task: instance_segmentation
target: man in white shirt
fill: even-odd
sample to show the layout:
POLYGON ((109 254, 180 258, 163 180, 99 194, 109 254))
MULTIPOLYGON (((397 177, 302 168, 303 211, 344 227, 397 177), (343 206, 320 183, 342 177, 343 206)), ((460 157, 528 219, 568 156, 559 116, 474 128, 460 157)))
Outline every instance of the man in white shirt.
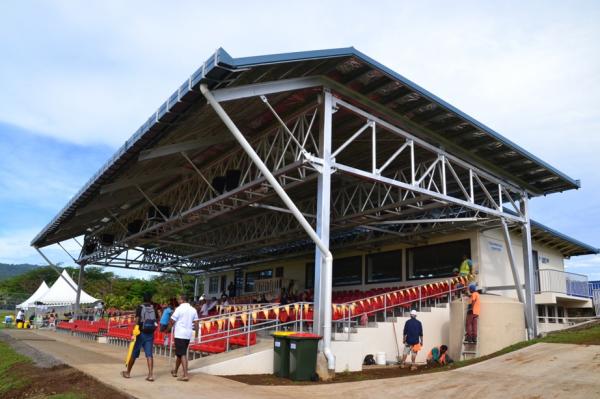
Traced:
POLYGON ((183 294, 179 296, 179 305, 172 314, 169 322, 169 326, 174 328, 173 332, 174 336, 175 349, 177 358, 175 368, 171 373, 173 377, 177 377, 179 366, 182 365, 183 375, 177 379, 180 381, 189 381, 188 368, 187 349, 194 332, 198 337, 198 314, 195 308, 190 305, 187 301, 187 297, 183 294))
POLYGON ((16 323, 20 323, 18 322, 24 323, 25 319, 25 314, 23 310, 21 309, 20 309, 17 314, 16 319, 16 323))

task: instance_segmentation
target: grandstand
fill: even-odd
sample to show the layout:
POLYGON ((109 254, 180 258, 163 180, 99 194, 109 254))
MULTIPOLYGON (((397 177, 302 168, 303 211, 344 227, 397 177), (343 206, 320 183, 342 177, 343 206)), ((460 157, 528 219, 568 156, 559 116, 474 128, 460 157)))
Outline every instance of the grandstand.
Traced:
MULTIPOLYGON (((282 328, 311 329, 323 336, 320 349, 330 371, 360 369, 365 351, 384 350, 390 359, 394 357, 392 329, 400 328, 406 309, 419 308, 429 345, 448 342, 453 353, 460 351, 464 308, 458 290, 471 278, 484 293, 482 306, 504 315, 502 327, 481 316, 482 342, 477 355, 538 334, 560 319, 567 323, 572 309, 584 312, 592 307, 585 278, 564 272, 564 258, 595 253, 599 250, 530 219, 529 199, 580 188, 580 183, 409 80, 351 47, 339 49, 239 58, 233 58, 220 48, 193 74, 158 109, 31 242, 38 249, 83 236, 78 260, 81 270, 92 265, 171 273, 188 273, 205 279, 204 294, 217 295, 233 282, 237 296, 247 298, 260 293, 275 299, 283 287, 311 292, 307 301, 288 304, 233 304, 213 320, 203 320, 203 338, 192 348, 202 354, 228 351, 229 347, 254 346, 269 330, 282 328), (473 275, 458 278, 454 272, 464 254, 473 260, 473 275), (484 333, 491 326, 510 329, 506 334, 484 333)), ((75 333, 102 335, 115 342, 127 335, 129 325, 108 325, 73 325, 75 333)), ((234 368, 239 373, 253 371, 240 357, 234 368)))

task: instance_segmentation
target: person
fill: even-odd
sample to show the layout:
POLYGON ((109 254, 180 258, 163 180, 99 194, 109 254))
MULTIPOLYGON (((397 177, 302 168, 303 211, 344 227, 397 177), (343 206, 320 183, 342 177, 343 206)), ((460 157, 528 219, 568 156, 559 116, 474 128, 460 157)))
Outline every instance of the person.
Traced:
POLYGON ((98 301, 96 305, 94 307, 94 320, 96 321, 102 319, 104 315, 104 306, 102 301, 98 301))
POLYGON ((177 377, 179 367, 182 366, 183 371, 183 375, 177 379, 180 381, 189 381, 188 368, 187 350, 194 331, 197 338, 198 334, 198 324, 199 320, 197 312, 188 302, 186 295, 182 294, 179 297, 179 305, 172 314, 169 323, 169 328, 174 328, 174 338, 176 357, 175 369, 170 372, 173 377, 177 377))
POLYGON ((281 287, 281 292, 279 300, 280 305, 287 305, 289 302, 288 294, 285 287, 281 287))
POLYGON ((16 317, 16 323, 18 326, 18 323, 24 323, 25 319, 25 312, 21 309, 19 309, 19 310, 16 317))
POLYGON ((212 297, 211 299, 206 301, 202 307, 201 310, 201 317, 205 317, 209 316, 218 303, 217 299, 216 297, 212 297))
POLYGON ((174 310, 177 306, 178 304, 176 299, 172 297, 169 301, 168 305, 164 308, 160 319, 160 327, 159 325, 160 332, 164 332, 166 331, 168 327, 169 321, 174 310))
POLYGON ((472 261, 465 253, 462 258, 462 261, 459 268, 459 275, 462 276, 467 276, 471 274, 473 265, 472 261))
POLYGON ((423 344, 423 330, 421 322, 417 318, 417 311, 413 309, 410 313, 410 319, 406 321, 403 333, 403 337, 404 349, 401 364, 401 368, 405 368, 406 357, 411 353, 411 370, 416 370, 415 360, 418 352, 421 348, 423 344))
POLYGON ((233 281, 230 281, 230 282, 227 288, 228 296, 228 297, 233 298, 236 296, 236 289, 235 285, 233 281))
POLYGON ((469 284, 469 290, 470 302, 468 306, 466 322, 466 342, 475 343, 477 342, 477 335, 478 319, 480 312, 480 296, 476 288, 476 284, 469 284))
POLYGON ((127 370, 120 373, 125 378, 130 378, 131 370, 136 360, 140 355, 141 349, 143 349, 146 357, 148 369, 148 373, 146 380, 150 382, 154 382, 153 371, 153 350, 154 332, 156 328, 157 314, 156 310, 152 304, 152 294, 146 291, 143 295, 143 303, 136 309, 136 318, 137 324, 140 330, 140 334, 136 336, 135 342, 131 358, 127 366, 127 370))
POLYGON ((434 366, 442 366, 448 364, 453 363, 453 361, 447 353, 448 347, 445 345, 441 345, 439 348, 435 347, 431 349, 427 356, 427 365, 431 367, 434 366))

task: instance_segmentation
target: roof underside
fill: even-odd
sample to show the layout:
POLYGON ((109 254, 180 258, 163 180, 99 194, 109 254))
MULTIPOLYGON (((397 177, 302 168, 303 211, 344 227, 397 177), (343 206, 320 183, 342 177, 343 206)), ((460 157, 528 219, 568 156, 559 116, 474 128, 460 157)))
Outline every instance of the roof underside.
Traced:
MULTIPOLYGON (((354 100, 414 135, 459 157, 535 196, 577 188, 579 183, 418 86, 352 48, 234 59, 220 49, 174 93, 89 181, 55 218, 32 240, 32 245, 42 247, 100 229, 111 223, 114 229, 123 228, 129 214, 149 205, 146 198, 156 198, 184 182, 200 180, 196 168, 208 167, 238 147, 198 90, 199 83, 207 83, 212 90, 309 76, 319 77, 339 95, 351 95, 354 100)), ((253 97, 226 102, 225 109, 250 140, 258 139, 278 123, 259 98, 253 97)), ((280 115, 291 117, 310 110, 320 92, 319 87, 269 95, 268 99, 280 115)), ((245 207, 236 212, 206 221, 170 237, 170 241, 181 241, 245 220, 255 220, 267 211, 261 208, 245 207)), ((308 245, 298 227, 294 225, 289 234, 269 243, 258 241, 251 247, 256 252, 277 253, 278 246, 301 247, 308 245)), ((302 180, 287 189, 296 202, 314 203, 316 177, 307 170, 302 180)), ((338 144, 364 123, 346 112, 336 112, 334 122, 340 131, 347 132, 334 139, 338 144)), ((332 240, 347 240, 363 234, 378 236, 374 231, 364 232, 360 226, 348 225, 333 229, 332 240)), ((348 160, 358 164, 370 162, 370 153, 358 141, 343 155, 348 160)), ((183 255, 197 254, 203 243, 186 245, 162 243, 166 251, 183 255)), ((360 183, 349 177, 334 176, 332 191, 341 190, 360 183)), ((589 252, 592 248, 573 241, 564 255, 576 255, 589 252)), ((383 144, 399 139, 381 133, 377 139, 383 144)), ((277 199, 268 197, 262 203, 271 206, 281 206, 277 199)), ((383 148, 378 155, 383 161, 392 154, 383 148)), ((136 245, 157 245, 141 239, 136 245)), ((181 189, 172 195, 187 195, 181 189)))

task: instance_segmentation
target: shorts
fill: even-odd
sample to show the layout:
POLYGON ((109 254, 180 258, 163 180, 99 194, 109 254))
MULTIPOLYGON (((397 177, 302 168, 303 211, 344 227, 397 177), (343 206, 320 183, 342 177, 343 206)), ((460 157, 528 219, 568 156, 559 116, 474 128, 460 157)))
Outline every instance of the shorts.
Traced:
POLYGON ((412 351, 412 353, 417 354, 417 352, 412 350, 413 345, 405 344, 403 352, 403 355, 409 355, 412 351))
POLYGON ((175 338, 174 340, 175 346, 175 352, 177 357, 186 356, 187 352, 187 349, 190 342, 190 340, 188 339, 175 338))
POLYGON ((154 333, 140 333, 137 337, 134 346, 132 357, 136 359, 140 356, 141 349, 143 348, 146 358, 153 358, 153 347, 154 333))

